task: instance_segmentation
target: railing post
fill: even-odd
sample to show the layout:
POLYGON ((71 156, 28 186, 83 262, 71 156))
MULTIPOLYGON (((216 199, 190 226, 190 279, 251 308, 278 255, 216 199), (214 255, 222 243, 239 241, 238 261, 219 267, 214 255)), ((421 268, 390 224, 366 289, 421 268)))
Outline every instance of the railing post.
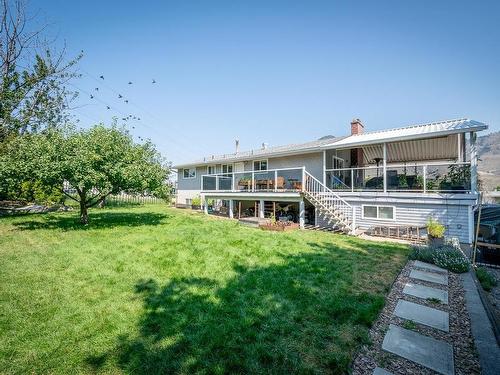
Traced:
POLYGON ((252 192, 255 191, 255 173, 256 172, 252 171, 252 182, 251 180, 252 186, 252 190, 251 190, 252 192))
POLYGON ((385 143, 383 143, 383 189, 385 194, 387 191, 387 178, 386 174, 387 170, 387 144, 385 143))
POLYGON ((274 172, 274 189, 276 193, 277 190, 277 175, 278 173, 276 169, 274 172))
POLYGON ((302 169, 302 179, 301 190, 304 191, 305 189, 305 166, 303 166, 302 169))
POLYGON ((354 192, 354 169, 351 168, 351 192, 354 192))
POLYGON ((215 177, 216 179, 216 191, 219 191, 219 176, 216 175, 215 177))
POLYGON ((423 189, 424 195, 427 191, 427 165, 423 165, 423 189))

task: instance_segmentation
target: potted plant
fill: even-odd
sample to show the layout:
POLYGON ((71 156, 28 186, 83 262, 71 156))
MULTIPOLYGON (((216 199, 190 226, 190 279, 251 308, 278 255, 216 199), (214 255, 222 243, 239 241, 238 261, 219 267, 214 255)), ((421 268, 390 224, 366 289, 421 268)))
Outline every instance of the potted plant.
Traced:
POLYGON ((201 200, 200 196, 197 196, 193 198, 191 202, 191 208, 194 210, 200 210, 201 208, 201 200))
POLYGON ((407 189, 409 187, 407 179, 407 175, 405 174, 400 174, 402 175, 398 175, 398 187, 403 189, 407 189))
POLYGON ((435 246, 439 246, 444 244, 444 234, 446 229, 444 225, 435 220, 431 217, 428 219, 427 226, 428 239, 430 243, 430 244, 435 246))

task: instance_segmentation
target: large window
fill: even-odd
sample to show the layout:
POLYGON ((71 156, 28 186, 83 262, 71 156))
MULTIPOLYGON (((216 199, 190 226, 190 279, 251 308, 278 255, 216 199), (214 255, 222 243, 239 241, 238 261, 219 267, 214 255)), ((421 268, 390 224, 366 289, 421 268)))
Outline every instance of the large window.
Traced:
POLYGON ((395 220, 395 206, 384 206, 366 205, 362 205, 362 217, 367 219, 390 220, 395 220))
POLYGON ((256 171, 263 170, 267 170, 268 168, 268 161, 266 160, 256 160, 258 161, 254 161, 254 170, 256 171))
POLYGON ((194 168, 187 168, 183 169, 183 178, 186 179, 195 178, 196 176, 196 169, 194 168))
POLYGON ((223 164, 222 167, 222 173, 232 173, 233 171, 233 165, 231 164, 223 164))

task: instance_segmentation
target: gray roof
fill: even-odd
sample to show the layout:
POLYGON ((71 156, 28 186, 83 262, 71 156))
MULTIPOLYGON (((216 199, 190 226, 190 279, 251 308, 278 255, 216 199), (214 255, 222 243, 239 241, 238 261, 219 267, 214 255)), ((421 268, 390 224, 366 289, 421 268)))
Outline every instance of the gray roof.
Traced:
POLYGON ((475 131, 487 129, 487 125, 477 121, 464 118, 459 119, 442 121, 429 123, 363 133, 358 135, 352 135, 340 137, 322 137, 321 139, 304 143, 294 144, 257 149, 230 154, 216 155, 209 156, 197 161, 176 165, 175 168, 178 168, 219 163, 226 163, 260 158, 270 156, 283 156, 293 154, 322 151, 327 148, 342 148, 373 144, 379 144, 385 142, 395 142, 403 140, 419 139, 452 134, 470 131, 475 131))

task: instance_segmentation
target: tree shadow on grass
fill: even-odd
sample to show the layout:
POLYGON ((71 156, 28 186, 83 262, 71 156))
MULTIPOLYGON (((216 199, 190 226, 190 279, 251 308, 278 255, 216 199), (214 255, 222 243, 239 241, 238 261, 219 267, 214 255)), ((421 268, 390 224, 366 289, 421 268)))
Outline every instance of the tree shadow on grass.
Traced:
POLYGON ((73 215, 49 214, 12 223, 19 230, 56 229, 69 230, 87 230, 109 228, 121 226, 127 227, 146 226, 150 226, 159 225, 169 218, 168 214, 161 213, 139 212, 123 212, 101 211, 89 211, 89 225, 81 225, 78 215, 73 215))
MULTIPOLYGON (((119 336, 114 350, 88 358, 87 363, 96 371, 108 360, 112 358, 124 372, 137 374, 201 373, 346 373, 356 349, 368 340, 368 329, 384 305, 383 287, 369 292, 353 287, 356 283, 348 265, 364 257, 372 258, 373 252, 348 254, 348 262, 338 262, 346 253, 340 248, 324 248, 313 253, 283 257, 282 262, 262 267, 232 266, 234 276, 224 282, 206 278, 175 278, 163 286, 153 279, 138 280, 134 291, 143 300, 143 312, 138 324, 139 333, 119 336)), ((379 272, 375 261, 371 273, 379 272)), ((393 280, 386 279, 388 285, 393 280)))

